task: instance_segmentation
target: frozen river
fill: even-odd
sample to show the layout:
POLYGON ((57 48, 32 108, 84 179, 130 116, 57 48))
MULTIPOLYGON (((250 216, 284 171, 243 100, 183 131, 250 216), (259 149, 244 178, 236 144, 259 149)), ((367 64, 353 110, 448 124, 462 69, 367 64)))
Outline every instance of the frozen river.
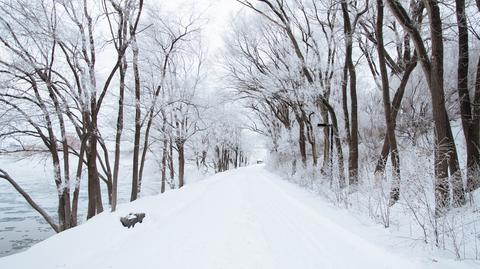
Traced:
MULTIPOLYGON (((54 234, 53 230, 50 227, 42 218, 39 214, 34 211, 13 188, 9 183, 3 180, 0 183, 0 257, 20 251, 54 234)), ((55 194, 55 189, 51 190, 50 185, 41 183, 33 184, 25 184, 25 182, 20 182, 30 192, 35 192, 38 202, 46 206, 45 208, 49 213, 54 214, 56 210, 55 207, 55 199, 50 198, 55 194)))

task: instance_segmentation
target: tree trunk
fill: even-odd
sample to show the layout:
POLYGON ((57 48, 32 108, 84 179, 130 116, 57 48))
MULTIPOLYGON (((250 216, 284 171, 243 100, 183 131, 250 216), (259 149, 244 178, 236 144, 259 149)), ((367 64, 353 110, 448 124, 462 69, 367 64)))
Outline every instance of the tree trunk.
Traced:
POLYGON ((121 151, 121 138, 123 131, 124 120, 123 119, 124 102, 125 84, 125 80, 127 68, 126 56, 122 56, 122 62, 119 68, 120 82, 119 92, 118 107, 116 131, 115 141, 114 166, 113 170, 112 191, 112 212, 116 210, 118 190, 118 180, 119 170, 121 151))
POLYGON ((185 166, 184 147, 184 143, 183 141, 179 141, 177 142, 178 154, 178 176, 179 188, 183 187, 184 185, 184 172, 185 166))
POLYGON ((59 202, 58 205, 59 229, 63 231, 71 227, 71 212, 70 189, 70 175, 69 152, 63 112, 61 108, 56 94, 50 82, 50 77, 43 72, 39 72, 40 77, 47 83, 47 87, 50 99, 52 100, 58 120, 61 136, 61 141, 63 158, 64 178, 62 181, 60 158, 58 153, 59 149, 57 143, 57 138, 55 137, 49 117, 47 117, 47 128, 52 141, 50 147, 52 158, 55 177, 55 181, 57 189, 59 202))
POLYGON ((89 140, 87 147, 87 158, 88 180, 88 206, 87 219, 88 219, 96 215, 101 210, 97 207, 98 201, 102 197, 97 197, 98 193, 97 188, 99 181, 98 172, 96 163, 97 155, 97 146, 96 148, 97 140, 95 134, 91 134, 91 129, 88 140, 89 140))
MULTIPOLYGON (((323 162, 321 170, 323 174, 325 171, 329 170, 331 156, 329 155, 333 153, 330 152, 330 134, 331 130, 328 128, 324 127, 323 130, 323 162)), ((322 105, 320 106, 321 110, 321 116, 324 124, 328 124, 329 122, 328 112, 325 107, 322 105)))
MULTIPOLYGON (((403 98, 407 84, 411 74, 415 68, 417 64, 417 60, 412 60, 407 66, 403 75, 399 86, 395 94, 392 105, 392 119, 395 129, 397 116, 401 105, 401 102, 403 98)), ((390 147, 388 138, 388 134, 385 134, 385 136, 380 157, 377 162, 374 174, 376 178, 379 178, 381 174, 383 174, 387 160, 390 151, 390 147)))
POLYGON ((80 192, 81 175, 82 177, 84 159, 86 146, 86 136, 85 136, 80 139, 82 140, 79 154, 76 175, 76 179, 73 197, 72 204, 72 213, 71 211, 72 226, 77 226, 78 222, 78 204, 80 192))
MULTIPOLYGON (((472 166, 467 167, 467 174, 466 191, 471 192, 479 188, 480 186, 479 172, 480 168, 480 155, 479 151, 480 129, 480 106, 477 104, 480 104, 480 56, 477 64, 477 69, 475 83, 474 105, 472 109, 471 122, 471 135, 470 144, 472 145, 467 145, 467 149, 471 146, 472 148, 473 156, 470 164, 468 161, 468 155, 467 158, 467 163, 472 166)), ((466 48, 468 54, 468 31, 466 19, 465 14, 464 0, 461 0, 460 4, 457 0, 457 21, 458 19, 458 13, 462 14, 461 18, 465 21, 463 32, 466 30, 466 48), (462 5, 463 9, 463 13, 459 11, 459 5, 462 5)), ((476 2, 479 13, 480 11, 480 0, 477 0, 476 2)), ((466 59, 468 65, 468 55, 466 59)), ((459 52, 460 54, 460 47, 459 52)), ((467 90, 468 93, 468 87, 467 90)))
MULTIPOLYGON (((448 168, 449 166, 448 160, 451 158, 453 162, 458 162, 453 154, 456 150, 445 105, 443 74, 443 41, 442 24, 440 12, 437 0, 428 0, 426 5, 430 20, 430 29, 432 42, 431 72, 430 81, 432 92, 432 96, 433 116, 436 124, 437 142, 438 148, 436 152, 437 154, 435 174, 437 179, 436 190, 436 209, 437 215, 443 213, 449 204, 448 168)), ((463 194, 463 185, 452 181, 452 185, 462 190, 454 190, 454 201, 461 202, 463 194)), ((459 180, 455 176, 454 179, 459 180)))
POLYGON ((105 173, 106 179, 103 179, 103 180, 107 187, 107 194, 108 202, 111 207, 112 203, 112 195, 113 191, 112 190, 113 186, 112 171, 110 165, 109 152, 105 143, 101 137, 100 137, 98 141, 99 144, 103 151, 104 155, 104 160, 103 162, 99 156, 99 162, 102 168, 105 173))
MULTIPOLYGON (((97 214, 103 212, 103 206, 101 190, 99 177, 97 177, 97 180, 95 182, 96 200, 96 208, 97 214)), ((98 176, 98 169, 97 171, 97 176, 98 176)))
POLYGON ((337 117, 333 108, 328 102, 328 101, 320 97, 319 100, 321 104, 325 106, 329 113, 331 120, 331 129, 336 150, 337 150, 338 167, 339 179, 339 186, 340 188, 344 188, 346 186, 345 175, 344 159, 342 147, 339 133, 337 117))
POLYGON ((344 119, 345 130, 346 134, 347 142, 350 143, 351 138, 350 133, 351 135, 350 129, 350 125, 348 105, 348 97, 347 93, 348 87, 348 71, 347 60, 345 59, 344 67, 343 67, 342 88, 342 104, 344 119))
POLYGON ((356 86, 356 77, 355 68, 352 61, 349 65, 350 81, 350 87, 351 109, 351 138, 349 146, 349 174, 350 178, 349 183, 354 185, 358 184, 358 115, 357 101, 356 86))
POLYGON ((140 77, 139 73, 138 64, 138 47, 136 43, 136 38, 134 32, 132 38, 132 39, 133 65, 135 85, 135 129, 134 138, 133 161, 133 168, 131 197, 130 200, 132 201, 136 200, 138 196, 139 186, 139 156, 140 146, 141 124, 141 106, 140 108, 141 100, 140 77))
MULTIPOLYGON (((472 140, 478 143, 480 136, 480 106, 477 104, 480 104, 480 56, 477 64, 477 68, 475 84, 475 89, 474 104, 472 116, 473 125, 472 130, 473 128, 473 136, 472 140)), ((479 188, 480 188, 480 178, 479 180, 480 173, 478 173, 480 167, 476 167, 477 174, 475 174, 471 177, 467 178, 467 192, 471 192, 479 188)), ((480 11, 480 3, 479 5, 480 0, 478 0, 477 3, 479 6, 479 13, 480 11)), ((480 147, 477 143, 477 149, 480 147)), ((478 149, 477 152, 478 155, 478 149)))
POLYGON ((313 166, 317 166, 318 162, 318 159, 317 148, 315 140, 311 139, 309 139, 310 147, 311 145, 312 158, 313 166))
POLYGON ((305 128, 305 124, 303 120, 301 118, 297 117, 297 121, 299 126, 299 136, 298 140, 300 153, 302 162, 303 165, 306 166, 307 157, 306 156, 306 143, 305 128))
POLYGON ((154 117, 154 109, 153 105, 151 109, 149 112, 149 117, 145 131, 144 138, 144 143, 140 160, 140 166, 138 180, 138 193, 142 192, 141 191, 141 186, 145 164, 148 148, 149 150, 149 137, 154 117))
POLYGON ((167 156, 168 155, 167 151, 168 143, 165 137, 164 139, 162 153, 162 157, 161 166, 162 164, 161 171, 161 193, 164 193, 165 191, 166 176, 167 156))
POLYGON ((238 146, 235 146, 235 157, 234 164, 234 168, 238 168, 239 166, 238 162, 239 160, 239 150, 238 146))
MULTIPOLYGON (((465 11, 465 0, 456 0, 456 15, 458 30, 458 55, 457 78, 457 88, 459 96, 462 125, 464 135, 466 143, 467 159, 467 188, 477 174, 479 161, 478 142, 479 144, 478 137, 475 137, 474 130, 474 120, 472 116, 472 110, 468 87, 469 54, 468 37, 468 28, 465 11)), ((454 200, 454 206, 463 205, 458 203, 454 200)))
POLYGON ((205 167, 207 167, 207 163, 206 161, 207 155, 207 151, 203 150, 202 152, 201 161, 200 159, 200 164, 201 164, 205 167))
POLYGON ((377 18, 375 31, 377 38, 377 51, 381 76, 384 110, 387 129, 387 136, 391 153, 392 171, 392 179, 390 197, 389 206, 393 205, 399 200, 400 190, 400 165, 395 132, 395 126, 393 118, 390 100, 390 92, 387 69, 384 52, 383 29, 383 19, 384 7, 383 0, 377 0, 377 18))
MULTIPOLYGON (((349 173, 349 185, 354 186, 358 184, 358 119, 357 115, 358 111, 356 87, 356 73, 352 58, 353 46, 353 31, 349 16, 347 0, 342 0, 341 5, 344 23, 345 45, 346 50, 345 55, 345 65, 348 69, 349 79, 351 109, 350 114, 351 118, 350 123, 349 155, 349 165, 348 169, 349 173)), ((344 84, 346 89, 346 80, 344 77, 344 84)), ((344 76, 346 73, 344 70, 344 76)), ((344 103, 346 103, 345 99, 344 103)))
POLYGON ((169 163, 169 167, 170 177, 171 182, 175 181, 174 180, 174 169, 173 152, 173 142, 171 138, 169 140, 169 160, 168 158, 169 163))
POLYGON ((64 138, 63 145, 63 147, 66 147, 63 152, 64 154, 63 159, 64 157, 64 180, 63 184, 65 185, 62 189, 61 198, 63 201, 63 205, 62 212, 64 215, 64 220, 63 231, 72 227, 71 212, 70 186, 70 177, 69 160, 68 156, 69 154, 68 149, 68 145, 66 141, 66 138, 64 138))
POLYGON ((317 159, 318 159, 316 143, 315 135, 313 129, 313 125, 312 127, 311 120, 307 117, 302 112, 304 120, 306 129, 307 130, 307 134, 306 136, 311 147, 312 158, 313 166, 317 166, 317 159))
POLYGON ((220 161, 221 163, 220 155, 220 150, 218 145, 216 145, 215 148, 215 153, 216 161, 214 163, 215 173, 221 172, 220 171, 220 161))
POLYGON ((230 153, 228 149, 226 147, 224 150, 224 155, 223 153, 224 159, 223 163, 224 165, 223 171, 225 171, 229 170, 230 160, 230 153))
POLYGON ((65 214, 65 203, 64 190, 62 185, 60 165, 60 161, 57 153, 57 149, 56 141, 52 143, 50 150, 52 159, 52 164, 54 172, 54 178, 57 192, 58 200, 58 205, 57 209, 59 230, 62 231, 65 229, 65 220, 67 216, 65 214))

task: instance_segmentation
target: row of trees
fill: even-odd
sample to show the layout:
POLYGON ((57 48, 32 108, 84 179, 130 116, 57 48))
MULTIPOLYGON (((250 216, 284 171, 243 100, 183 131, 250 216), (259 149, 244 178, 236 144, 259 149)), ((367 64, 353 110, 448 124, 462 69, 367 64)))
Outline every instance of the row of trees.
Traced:
MULTIPOLYGON (((238 95, 247 100, 247 106, 256 113, 264 134, 271 140, 271 151, 282 160, 290 162, 295 172, 298 158, 304 167, 311 163, 316 168, 319 158, 316 133, 323 133, 323 163, 320 170, 333 176, 333 159, 334 155, 338 187, 355 191, 359 183, 359 146, 371 140, 383 139, 383 146, 377 149, 378 159, 375 170, 376 183, 381 183, 389 155, 391 162, 390 206, 400 198, 401 175, 399 147, 397 137, 399 112, 408 110, 402 103, 407 89, 420 83, 425 92, 429 92, 428 111, 434 138, 434 164, 436 215, 442 215, 450 206, 459 207, 466 203, 466 192, 471 192, 480 187, 478 172, 480 163, 478 149, 479 138, 480 58, 475 48, 479 45, 478 30, 480 3, 461 0, 449 3, 432 0, 409 0, 322 1, 237 0, 252 12, 248 20, 238 18, 233 21, 234 29, 227 39, 228 52, 226 58, 226 65, 231 85, 235 88, 238 95), (361 130, 360 116, 362 107, 359 98, 369 95, 370 89, 381 91, 384 127, 383 134, 376 134, 369 130, 361 130), (451 121, 457 118, 461 120, 466 148, 466 182, 462 176, 459 156, 452 132, 451 121), (450 56, 458 61, 458 68, 449 65, 444 59, 450 56), (446 98, 456 93, 456 103, 446 98), (418 74, 415 81, 411 81, 412 74, 418 74), (287 149, 281 149, 282 143, 288 145, 287 149), (367 75, 372 83, 364 82, 367 75), (448 81, 456 81, 456 85, 450 85, 448 81)), ((413 101, 411 105, 414 110, 425 104, 413 101)))
MULTIPOLYGON (((33 1, 8 0, 0 2, 0 77, 2 84, 0 91, 2 154, 17 154, 21 152, 46 155, 52 163, 53 175, 58 194, 58 221, 41 208, 7 171, 0 169, 0 177, 8 180, 43 217, 55 231, 59 232, 78 225, 78 206, 82 179, 86 177, 88 192, 88 219, 104 211, 105 197, 113 212, 117 207, 119 179, 127 177, 120 168, 126 165, 121 152, 131 152, 132 182, 130 200, 135 200, 141 192, 145 168, 149 158, 158 162, 162 193, 168 187, 182 187, 185 182, 185 162, 196 157, 194 152, 201 152, 201 162, 203 166, 225 167, 225 163, 235 159, 215 156, 217 147, 224 147, 227 143, 207 136, 208 143, 199 145, 195 142, 217 126, 215 117, 208 118, 210 107, 205 97, 205 52, 202 47, 201 28, 204 20, 194 14, 169 14, 141 0, 104 0, 100 1, 50 0, 33 1), (106 185, 107 193, 102 195, 102 183, 106 185)), ((228 146, 240 153, 240 132, 228 146)), ((239 129, 238 125, 228 127, 239 129)))

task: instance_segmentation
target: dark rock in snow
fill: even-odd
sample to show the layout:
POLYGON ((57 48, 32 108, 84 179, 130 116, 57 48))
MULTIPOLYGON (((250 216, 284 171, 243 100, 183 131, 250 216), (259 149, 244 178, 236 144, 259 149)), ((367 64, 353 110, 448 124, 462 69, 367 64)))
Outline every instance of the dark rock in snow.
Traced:
POLYGON ((142 223, 144 218, 145 218, 145 213, 130 213, 126 217, 122 217, 121 216, 120 221, 124 227, 131 228, 129 227, 134 227, 136 223, 142 223))

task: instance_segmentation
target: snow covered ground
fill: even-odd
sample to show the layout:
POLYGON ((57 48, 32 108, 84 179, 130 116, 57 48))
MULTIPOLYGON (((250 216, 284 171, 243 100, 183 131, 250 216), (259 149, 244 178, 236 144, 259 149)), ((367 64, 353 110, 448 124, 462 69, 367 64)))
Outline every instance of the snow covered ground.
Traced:
POLYGON ((423 268, 472 268, 480 265, 473 261, 456 261, 442 258, 440 253, 434 253, 414 248, 397 247, 398 241, 379 227, 363 224, 345 211, 334 208, 317 196, 290 183, 269 172, 262 166, 257 165, 221 173, 204 180, 189 184, 179 190, 172 190, 160 195, 143 198, 135 202, 121 205, 117 212, 100 214, 82 225, 52 237, 21 253, 5 257, 0 259, 0 268, 97 268, 209 268, 276 268, 423 268), (123 228, 118 218, 132 212, 146 212, 143 224, 138 224, 132 229, 123 228))

